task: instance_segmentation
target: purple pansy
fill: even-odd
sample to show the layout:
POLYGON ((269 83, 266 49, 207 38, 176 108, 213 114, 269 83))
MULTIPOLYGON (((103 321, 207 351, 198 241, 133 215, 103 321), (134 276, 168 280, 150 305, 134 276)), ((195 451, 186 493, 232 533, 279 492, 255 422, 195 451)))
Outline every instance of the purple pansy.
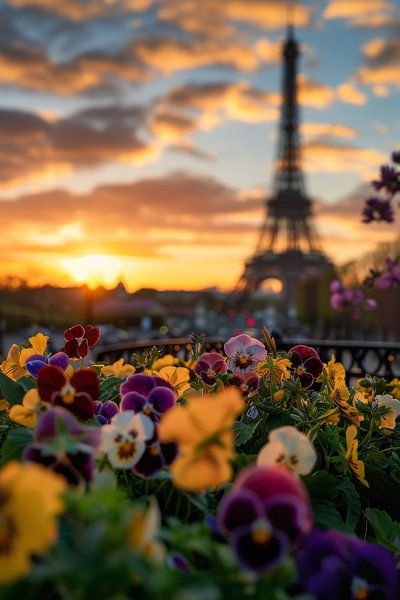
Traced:
POLYGON ((266 499, 261 498, 254 491, 240 487, 226 496, 220 506, 218 514, 218 525, 227 537, 232 546, 239 563, 243 568, 257 572, 261 572, 269 570, 280 564, 289 551, 292 545, 298 541, 303 534, 308 532, 310 528, 309 511, 306 503, 291 495, 278 493, 266 499))
POLYGON ((227 366, 224 357, 220 354, 216 352, 211 352, 209 353, 205 353, 200 356, 194 367, 196 374, 201 378, 203 382, 210 386, 215 384, 218 374, 224 374, 227 370, 227 366))
POLYGON ((400 191, 400 173, 392 166, 385 165, 380 167, 380 179, 372 182, 376 190, 384 189, 389 193, 393 195, 400 191))
POLYGON ((141 374, 134 374, 127 379, 120 387, 121 401, 120 407, 122 411, 132 410, 136 413, 141 412, 150 417, 154 422, 158 422, 161 415, 175 405, 176 401, 176 397, 172 387, 169 383, 160 377, 141 374))
POLYGON ((24 454, 24 460, 40 463, 51 469, 65 478, 70 485, 76 486, 91 482, 93 477, 94 458, 93 454, 95 449, 101 444, 101 428, 83 426, 76 420, 70 412, 60 407, 54 407, 43 413, 40 417, 34 433, 34 442, 27 447, 24 454))
POLYGON ((382 546, 367 543, 351 535, 344 534, 334 530, 324 531, 315 529, 305 540, 297 555, 298 570, 300 577, 300 584, 303 591, 310 594, 317 600, 352 600, 357 598, 383 600, 395 600, 397 596, 397 575, 395 558, 391 552, 382 546))
POLYGON ((296 345, 289 350, 292 364, 303 388, 307 389, 311 387, 316 379, 321 375, 323 368, 323 364, 316 350, 311 347, 303 345, 296 345))
POLYGON ((262 342, 246 334, 241 334, 231 338, 225 343, 224 348, 226 354, 228 358, 228 366, 231 371, 242 375, 254 371, 258 363, 266 358, 267 352, 262 342))
POLYGON ((49 357, 46 357, 42 355, 38 354, 31 355, 26 361, 24 366, 30 374, 34 377, 36 377, 39 371, 43 366, 50 365, 54 365, 60 367, 64 372, 69 365, 69 358, 67 354, 63 352, 59 352, 49 357))
POLYGON ((369 223, 373 221, 381 222, 382 221, 390 223, 394 222, 394 213, 392 205, 389 200, 384 200, 374 197, 366 200, 362 213, 363 221, 365 223, 369 223))
POLYGON ((155 427, 154 434, 152 438, 146 442, 146 447, 144 453, 133 469, 134 472, 139 475, 145 477, 149 477, 159 472, 163 467, 168 466, 174 461, 178 453, 178 446, 174 443, 162 443, 159 441, 157 427, 155 427))
POLYGON ((119 408, 117 404, 111 400, 103 402, 99 401, 95 401, 95 416, 98 422, 102 425, 110 423, 113 417, 119 412, 119 408))

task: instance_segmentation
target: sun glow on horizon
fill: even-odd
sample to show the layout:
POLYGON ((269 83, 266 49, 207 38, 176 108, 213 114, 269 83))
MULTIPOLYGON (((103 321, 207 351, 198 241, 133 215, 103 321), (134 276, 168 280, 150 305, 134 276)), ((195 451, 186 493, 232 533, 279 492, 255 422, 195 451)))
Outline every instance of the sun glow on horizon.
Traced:
POLYGON ((60 263, 61 268, 68 274, 75 283, 80 284, 86 284, 91 288, 95 288, 99 286, 110 287, 114 287, 121 279, 121 274, 122 270, 120 257, 104 254, 89 254, 79 257, 73 257, 63 258, 60 263))

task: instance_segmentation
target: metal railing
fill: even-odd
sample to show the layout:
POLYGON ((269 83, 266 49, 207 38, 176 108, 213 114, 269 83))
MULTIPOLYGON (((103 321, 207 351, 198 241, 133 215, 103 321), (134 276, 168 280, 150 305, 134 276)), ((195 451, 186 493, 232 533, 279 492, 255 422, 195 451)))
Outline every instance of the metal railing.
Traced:
MULTIPOLYGON (((314 347, 324 362, 328 361, 333 353, 338 362, 342 362, 350 379, 361 377, 367 373, 387 378, 400 377, 400 343, 369 342, 361 341, 326 340, 284 340, 278 344, 278 349, 286 351, 298 343, 314 347)), ((162 355, 171 354, 185 360, 190 358, 193 345, 192 340, 188 338, 177 338, 173 339, 153 339, 104 345, 98 348, 96 354, 96 361, 113 362, 122 357, 128 361, 133 353, 139 353, 156 346, 161 350, 162 355)), ((214 351, 222 353, 224 342, 217 338, 205 338, 202 347, 207 352, 214 351)))

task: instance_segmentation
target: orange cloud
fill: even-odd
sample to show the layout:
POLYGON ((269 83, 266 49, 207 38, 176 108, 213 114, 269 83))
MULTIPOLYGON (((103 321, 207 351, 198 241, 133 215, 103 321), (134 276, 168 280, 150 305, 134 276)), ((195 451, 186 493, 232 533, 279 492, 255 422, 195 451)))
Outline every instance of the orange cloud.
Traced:
POLYGON ((382 18, 388 19, 394 8, 392 3, 388 0, 331 0, 323 13, 326 19, 344 19, 348 21, 350 25, 375 26, 379 26, 382 22, 382 18))
POLYGON ((324 108, 332 103, 335 99, 335 90, 328 85, 319 83, 304 75, 299 75, 298 80, 299 99, 300 103, 320 109, 324 108))
POLYGON ((337 98, 343 102, 358 105, 364 105, 367 99, 364 93, 357 87, 355 83, 349 81, 341 84, 337 88, 337 98))
POLYGON ((17 8, 30 8, 28 7, 38 8, 44 11, 52 12, 56 13, 69 20, 77 22, 98 17, 111 12, 115 9, 122 9, 134 11, 143 11, 150 7, 154 0, 71 0, 55 2, 54 0, 8 0, 9 4, 17 8))
POLYGON ((400 86, 400 39, 389 39, 377 38, 365 44, 362 49, 363 53, 366 58, 366 65, 359 68, 358 75, 358 79, 361 83, 373 86, 378 91, 377 95, 385 95, 378 93, 387 86, 392 86, 398 89, 400 86))
POLYGON ((354 128, 347 125, 341 124, 316 123, 303 122, 300 127, 300 130, 303 135, 307 137, 335 137, 351 139, 358 136, 358 131, 354 128))
POLYGON ((376 172, 376 166, 386 161, 386 154, 373 149, 362 148, 322 139, 308 141, 303 144, 302 151, 306 170, 313 172, 348 173, 353 172, 362 174, 365 179, 369 178, 372 172, 376 172))

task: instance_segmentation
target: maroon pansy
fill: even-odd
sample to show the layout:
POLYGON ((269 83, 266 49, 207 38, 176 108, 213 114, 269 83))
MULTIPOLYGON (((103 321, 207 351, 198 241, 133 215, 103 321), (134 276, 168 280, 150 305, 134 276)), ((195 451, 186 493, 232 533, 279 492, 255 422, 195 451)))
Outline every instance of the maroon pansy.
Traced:
POLYGON ((297 375, 303 388, 307 389, 311 387, 316 379, 320 376, 323 370, 323 364, 316 350, 311 347, 303 345, 297 345, 288 350, 291 355, 291 361, 295 371, 295 375, 297 375))
POLYGON ((62 369, 54 365, 48 366, 43 366, 38 372, 38 392, 41 399, 46 402, 63 407, 83 420, 88 420, 93 417, 95 408, 94 401, 98 400, 99 388, 98 380, 95 372, 91 369, 82 369, 75 372, 69 381, 62 369))
POLYGON ((67 411, 59 406, 48 410, 40 416, 39 420, 34 433, 34 442, 27 447, 24 454, 24 460, 42 464, 65 478, 70 485, 76 486, 91 482, 93 477, 94 461, 94 450, 99 447, 101 440, 101 428, 83 426, 67 411))
POLYGON ((258 391, 260 384, 260 379, 258 375, 254 373, 248 373, 243 375, 235 374, 228 379, 228 384, 238 387, 246 396, 249 395, 249 396, 253 395, 258 391))
POLYGON ((66 342, 62 349, 70 358, 75 359, 83 358, 87 356, 89 349, 94 347, 100 339, 100 330, 90 325, 83 326, 79 324, 68 328, 64 333, 64 335, 66 342))
POLYGON ((218 375, 226 374, 227 366, 224 357, 220 354, 216 352, 211 352, 209 353, 205 353, 200 356, 194 367, 194 370, 204 383, 211 386, 215 384, 218 375))
POLYGON ((158 422, 162 414, 176 404, 176 397, 172 387, 168 382, 159 377, 140 374, 134 374, 127 379, 120 387, 121 401, 120 407, 122 411, 132 410, 136 413, 142 412, 153 420, 153 422, 158 422))

